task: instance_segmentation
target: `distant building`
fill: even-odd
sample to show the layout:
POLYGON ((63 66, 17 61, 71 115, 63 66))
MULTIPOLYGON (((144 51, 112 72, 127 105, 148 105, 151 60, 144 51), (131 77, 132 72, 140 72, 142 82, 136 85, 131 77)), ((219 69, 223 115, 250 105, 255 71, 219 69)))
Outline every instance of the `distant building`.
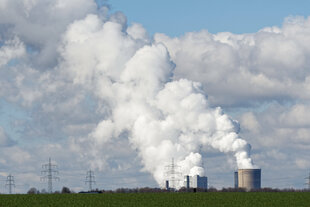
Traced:
POLYGON ((195 176, 190 176, 186 175, 188 176, 184 176, 184 187, 188 188, 187 189, 191 188, 195 188, 206 189, 208 188, 208 178, 204 176, 194 175, 195 176))

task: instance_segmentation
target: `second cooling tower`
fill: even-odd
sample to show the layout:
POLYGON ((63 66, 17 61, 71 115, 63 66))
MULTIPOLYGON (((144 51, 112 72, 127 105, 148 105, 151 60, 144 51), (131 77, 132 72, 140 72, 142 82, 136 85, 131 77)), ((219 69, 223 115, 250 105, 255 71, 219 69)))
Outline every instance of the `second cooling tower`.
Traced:
POLYGON ((261 187, 261 169, 238 169, 238 187, 240 188, 244 188, 247 190, 256 189, 260 189, 261 187))

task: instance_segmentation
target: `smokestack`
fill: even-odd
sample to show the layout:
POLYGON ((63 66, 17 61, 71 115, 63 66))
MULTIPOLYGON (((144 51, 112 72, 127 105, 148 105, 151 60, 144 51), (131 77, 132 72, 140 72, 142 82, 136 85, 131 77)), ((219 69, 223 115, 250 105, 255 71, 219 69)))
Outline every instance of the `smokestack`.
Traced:
POLYGON ((190 180, 189 175, 185 176, 186 179, 185 180, 186 183, 185 184, 187 191, 189 190, 190 186, 190 180))
POLYGON ((234 174, 234 188, 238 188, 238 171, 235 171, 234 174))
POLYGON ((169 185, 169 180, 166 180, 166 190, 170 190, 169 185))
POLYGON ((238 187, 240 188, 244 188, 248 191, 252 189, 260 189, 261 187, 261 169, 238 169, 238 187))

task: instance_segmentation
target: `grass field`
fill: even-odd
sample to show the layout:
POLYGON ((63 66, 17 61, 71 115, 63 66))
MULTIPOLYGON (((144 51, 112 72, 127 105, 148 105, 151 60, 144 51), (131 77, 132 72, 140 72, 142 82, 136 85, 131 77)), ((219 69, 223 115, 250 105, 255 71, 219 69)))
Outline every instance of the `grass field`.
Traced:
POLYGON ((85 207, 92 206, 124 206, 128 207, 135 206, 135 207, 140 206, 146 207, 151 206, 184 206, 188 207, 195 206, 226 207, 285 207, 310 207, 310 192, 253 192, 249 193, 227 192, 211 192, 207 193, 116 193, 94 194, 49 194, 27 195, 0 195, 0 207, 17 206, 25 207, 46 206, 59 206, 63 207, 68 206, 81 206, 85 207))

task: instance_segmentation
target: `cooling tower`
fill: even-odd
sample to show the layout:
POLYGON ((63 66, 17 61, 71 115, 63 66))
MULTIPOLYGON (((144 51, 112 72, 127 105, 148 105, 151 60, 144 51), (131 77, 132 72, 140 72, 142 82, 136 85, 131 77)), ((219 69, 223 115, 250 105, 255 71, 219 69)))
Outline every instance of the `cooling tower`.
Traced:
POLYGON ((238 187, 240 188, 244 188, 247 190, 256 189, 260 189, 261 187, 261 169, 238 169, 238 187))

